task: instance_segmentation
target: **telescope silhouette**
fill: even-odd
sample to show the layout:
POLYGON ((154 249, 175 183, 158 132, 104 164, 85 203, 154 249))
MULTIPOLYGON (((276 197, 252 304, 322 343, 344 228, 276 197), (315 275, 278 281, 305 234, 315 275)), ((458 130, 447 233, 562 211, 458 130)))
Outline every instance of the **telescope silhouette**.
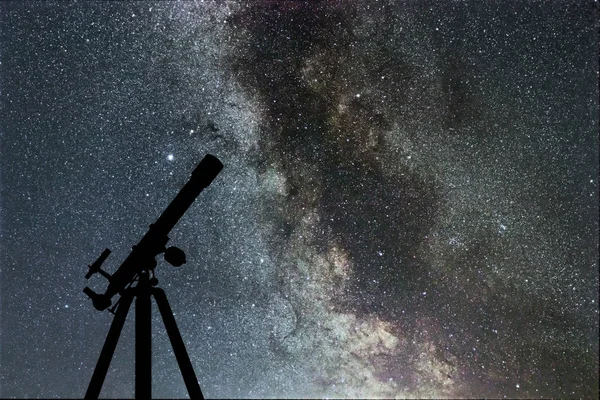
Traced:
POLYGON ((165 248, 169 240, 168 235, 172 229, 198 196, 204 188, 208 187, 213 180, 223 168, 222 163, 215 157, 209 154, 205 156, 192 173, 190 179, 175 197, 155 223, 151 224, 148 231, 136 246, 134 245, 131 252, 118 269, 112 275, 101 269, 101 265, 107 258, 110 253, 110 249, 105 249, 98 259, 89 267, 89 271, 85 276, 88 280, 94 273, 99 273, 108 280, 109 284, 104 294, 98 294, 88 287, 84 287, 84 293, 92 299, 94 307, 102 312, 112 304, 112 298, 118 293, 122 292, 134 279, 138 273, 144 270, 154 270, 157 264, 155 257, 163 252, 165 260, 173 266, 180 266, 186 262, 185 253, 180 249, 174 246, 165 248))
POLYGON ((111 252, 106 248, 97 260, 89 266, 89 270, 85 276, 87 280, 98 272, 110 282, 104 294, 100 294, 85 286, 83 291, 92 301, 95 308, 101 311, 110 307, 114 296, 119 294, 120 298, 109 311, 115 315, 101 352, 85 396, 86 399, 98 399, 121 332, 131 305, 135 297, 135 398, 140 399, 151 399, 151 296, 156 301, 187 389, 191 399, 203 399, 203 395, 164 290, 157 287, 159 281, 154 275, 154 270, 157 264, 155 257, 164 253, 165 260, 172 265, 178 267, 186 262, 185 253, 177 247, 166 247, 169 240, 168 234, 202 191, 210 184, 223 168, 223 164, 214 156, 206 155, 193 171, 189 180, 139 242, 116 271, 111 275, 100 268, 111 252))

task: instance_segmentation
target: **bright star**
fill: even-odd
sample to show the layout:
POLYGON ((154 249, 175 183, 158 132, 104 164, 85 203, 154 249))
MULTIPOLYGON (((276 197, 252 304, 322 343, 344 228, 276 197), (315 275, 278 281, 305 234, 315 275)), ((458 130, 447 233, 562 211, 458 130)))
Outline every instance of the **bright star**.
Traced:
POLYGON ((173 161, 174 160, 174 156, 173 154, 169 154, 167 157, 167 158, 169 161, 173 161))

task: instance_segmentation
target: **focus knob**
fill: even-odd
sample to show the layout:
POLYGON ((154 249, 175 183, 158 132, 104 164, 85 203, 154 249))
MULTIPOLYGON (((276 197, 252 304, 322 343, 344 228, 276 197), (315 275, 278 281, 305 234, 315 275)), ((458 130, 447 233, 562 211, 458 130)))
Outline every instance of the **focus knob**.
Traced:
POLYGON ((184 251, 176 247, 172 246, 172 247, 167 248, 164 254, 164 258, 167 262, 173 266, 178 267, 182 265, 186 262, 186 257, 184 251))

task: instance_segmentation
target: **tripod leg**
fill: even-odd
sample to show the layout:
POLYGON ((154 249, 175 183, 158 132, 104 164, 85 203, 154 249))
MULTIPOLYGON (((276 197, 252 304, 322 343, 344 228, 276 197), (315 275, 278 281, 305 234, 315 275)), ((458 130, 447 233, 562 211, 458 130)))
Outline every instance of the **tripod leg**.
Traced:
POLYGON ((155 298, 171 343, 189 395, 191 399, 199 399, 203 400, 204 398, 187 352, 179 330, 164 291, 159 288, 153 288, 152 292, 155 298))
POLYGON ((150 287, 148 280, 148 273, 144 272, 139 274, 140 280, 136 288, 135 323, 135 395, 136 399, 151 399, 152 387, 152 368, 151 364, 152 360, 151 343, 151 310, 150 287))
POLYGON ((104 381, 124 324, 126 318, 132 302, 133 296, 131 292, 126 292, 123 295, 108 333, 85 396, 85 399, 98 399, 104 381))

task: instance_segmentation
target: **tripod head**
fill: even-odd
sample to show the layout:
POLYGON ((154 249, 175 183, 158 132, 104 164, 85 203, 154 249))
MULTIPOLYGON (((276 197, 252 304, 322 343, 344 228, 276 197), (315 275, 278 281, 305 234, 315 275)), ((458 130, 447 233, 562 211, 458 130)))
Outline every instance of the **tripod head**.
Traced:
POLYGON ((92 265, 88 266, 89 270, 85 277, 89 279, 94 273, 99 273, 108 280, 109 284, 104 294, 99 294, 87 287, 82 291, 92 299, 94 307, 101 311, 109 307, 112 303, 113 296, 121 292, 135 282, 139 273, 143 271, 153 271, 157 264, 155 257, 163 252, 165 260, 174 266, 180 266, 186 262, 185 253, 180 249, 173 246, 166 248, 169 239, 168 234, 191 205, 204 188, 208 187, 223 168, 223 164, 214 156, 207 154, 193 171, 189 180, 156 221, 152 224, 147 232, 137 245, 133 246, 131 252, 116 271, 112 275, 101 269, 102 264, 110 254, 110 250, 106 249, 92 265))

